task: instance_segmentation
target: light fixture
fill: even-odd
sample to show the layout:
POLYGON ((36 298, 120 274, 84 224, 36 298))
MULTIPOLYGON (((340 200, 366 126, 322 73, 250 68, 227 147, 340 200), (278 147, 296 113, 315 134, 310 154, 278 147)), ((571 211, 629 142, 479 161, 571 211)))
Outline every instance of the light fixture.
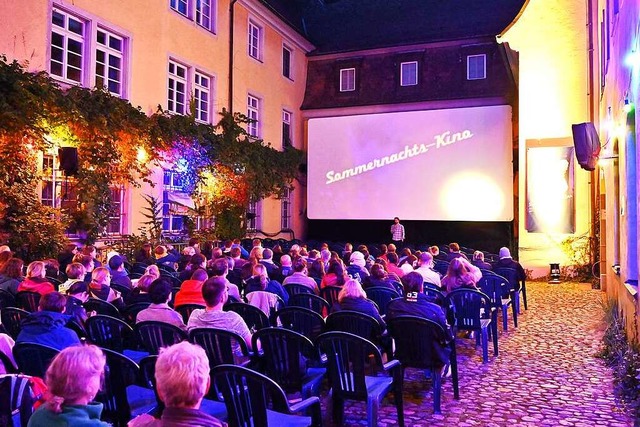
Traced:
POLYGON ((636 68, 640 66, 640 53, 636 50, 632 50, 625 58, 625 64, 630 67, 632 68, 636 68))

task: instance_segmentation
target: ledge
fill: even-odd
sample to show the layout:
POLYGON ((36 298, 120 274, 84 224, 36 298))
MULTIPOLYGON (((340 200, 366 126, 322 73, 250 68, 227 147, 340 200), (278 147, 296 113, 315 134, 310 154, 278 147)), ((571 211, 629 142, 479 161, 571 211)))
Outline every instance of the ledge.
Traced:
POLYGON ((624 283, 624 285, 627 290, 632 297, 636 300, 638 299, 638 281, 636 280, 628 280, 628 281, 624 283))

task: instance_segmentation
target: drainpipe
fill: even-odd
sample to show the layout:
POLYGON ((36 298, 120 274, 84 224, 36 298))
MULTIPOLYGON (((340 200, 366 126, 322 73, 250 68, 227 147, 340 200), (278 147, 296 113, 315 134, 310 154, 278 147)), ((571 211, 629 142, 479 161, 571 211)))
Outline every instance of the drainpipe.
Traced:
MULTIPOLYGON (((595 221, 600 221, 599 212, 600 207, 599 199, 600 195, 599 176, 599 168, 597 168, 589 174, 591 182, 590 189, 590 237, 594 239, 596 243, 590 252, 590 265, 603 258, 605 254, 600 253, 601 244, 600 240, 603 229, 598 231, 598 225, 595 221)), ((594 87, 595 83, 594 74, 594 21, 593 17, 594 5, 594 0, 587 0, 587 16, 588 52, 588 85, 589 121, 595 122, 597 118, 599 123, 599 117, 596 117, 597 112, 596 105, 596 96, 597 88, 594 87)))
POLYGON ((230 4, 230 8, 229 37, 229 65, 228 88, 228 102, 229 112, 233 115, 233 68, 234 60, 233 62, 234 46, 234 6, 237 0, 231 0, 230 4))

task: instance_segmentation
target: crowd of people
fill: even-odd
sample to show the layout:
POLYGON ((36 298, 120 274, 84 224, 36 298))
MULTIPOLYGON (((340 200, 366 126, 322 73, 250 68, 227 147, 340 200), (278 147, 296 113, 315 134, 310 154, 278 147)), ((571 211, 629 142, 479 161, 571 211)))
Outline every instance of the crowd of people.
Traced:
MULTIPOLYGON (((98 260, 95 247, 69 244, 57 260, 33 261, 28 266, 23 277, 23 260, 13 257, 9 247, 0 247, 0 289, 14 295, 22 291, 36 292, 41 295, 38 309, 25 319, 16 341, 44 344, 62 351, 47 370, 46 380, 52 394, 49 404, 34 415, 34 425, 54 425, 51 420, 56 417, 95 419, 99 426, 99 409, 91 403, 104 365, 104 356, 98 347, 84 346, 81 351, 65 351, 70 347, 78 347, 81 342, 75 331, 67 327, 71 320, 81 327, 95 313, 86 311, 82 304, 93 298, 108 302, 120 310, 136 303, 149 303, 148 307, 138 312, 136 322, 153 320, 172 324, 185 331, 205 327, 223 328, 237 333, 251 350, 253 332, 238 313, 222 310, 228 302, 246 301, 263 309, 280 301, 286 304, 290 296, 285 289, 290 285, 299 285, 318 295, 325 287, 340 287, 339 293, 329 312, 345 310, 361 312, 376 319, 384 330, 389 320, 406 314, 436 321, 451 335, 444 310, 424 293, 424 286, 435 287, 445 294, 460 288, 475 288, 484 270, 500 267, 515 268, 523 280, 525 275, 522 266, 512 258, 508 248, 501 248, 495 263, 486 262, 483 252, 477 251, 469 258, 456 243, 451 243, 445 252, 434 246, 424 251, 398 250, 394 243, 377 247, 373 257, 365 244, 355 247, 347 242, 342 252, 331 251, 326 243, 316 249, 293 243, 286 253, 280 246, 264 248, 260 239, 255 239, 249 251, 237 241, 230 241, 220 248, 207 243, 201 246, 194 238, 180 254, 168 246, 143 245, 131 261, 112 250, 98 260), (389 302, 385 318, 374 303, 367 298, 367 288, 382 287, 401 292, 402 297, 389 302), (202 308, 193 310, 186 323, 175 308, 186 304, 199 304, 202 308), (445 274, 439 273, 433 266, 440 260, 449 263, 445 274), (60 378, 70 369, 75 371, 65 384, 60 378), (134 279, 126 267, 139 270, 134 279), (181 284, 177 293, 173 293, 176 281, 181 284)), ((158 390, 168 407, 175 401, 180 409, 165 411, 166 417, 188 418, 197 415, 199 403, 208 386, 208 375, 201 374, 194 366, 209 367, 202 349, 184 342, 161 353, 157 364, 168 363, 167 373, 191 365, 191 375, 201 375, 200 384, 174 384, 171 375, 159 374, 158 390), (190 388, 190 399, 171 397, 185 388, 190 388)), ((0 333, 0 351, 14 345, 10 337, 0 333)), ((154 420, 144 419, 135 425, 157 425, 154 420)), ((444 362, 448 359, 447 346, 439 348, 444 362)), ((242 357, 240 349, 234 348, 238 359, 242 357)))

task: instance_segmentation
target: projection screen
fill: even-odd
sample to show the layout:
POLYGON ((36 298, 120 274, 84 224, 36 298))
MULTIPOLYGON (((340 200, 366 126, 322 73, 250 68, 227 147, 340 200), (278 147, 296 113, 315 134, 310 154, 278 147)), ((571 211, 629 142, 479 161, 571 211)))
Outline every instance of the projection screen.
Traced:
POLYGON ((511 106, 502 105, 481 107, 390 113, 308 119, 308 218, 313 219, 390 219, 396 216, 409 220, 507 221, 513 220, 513 182, 511 106))

